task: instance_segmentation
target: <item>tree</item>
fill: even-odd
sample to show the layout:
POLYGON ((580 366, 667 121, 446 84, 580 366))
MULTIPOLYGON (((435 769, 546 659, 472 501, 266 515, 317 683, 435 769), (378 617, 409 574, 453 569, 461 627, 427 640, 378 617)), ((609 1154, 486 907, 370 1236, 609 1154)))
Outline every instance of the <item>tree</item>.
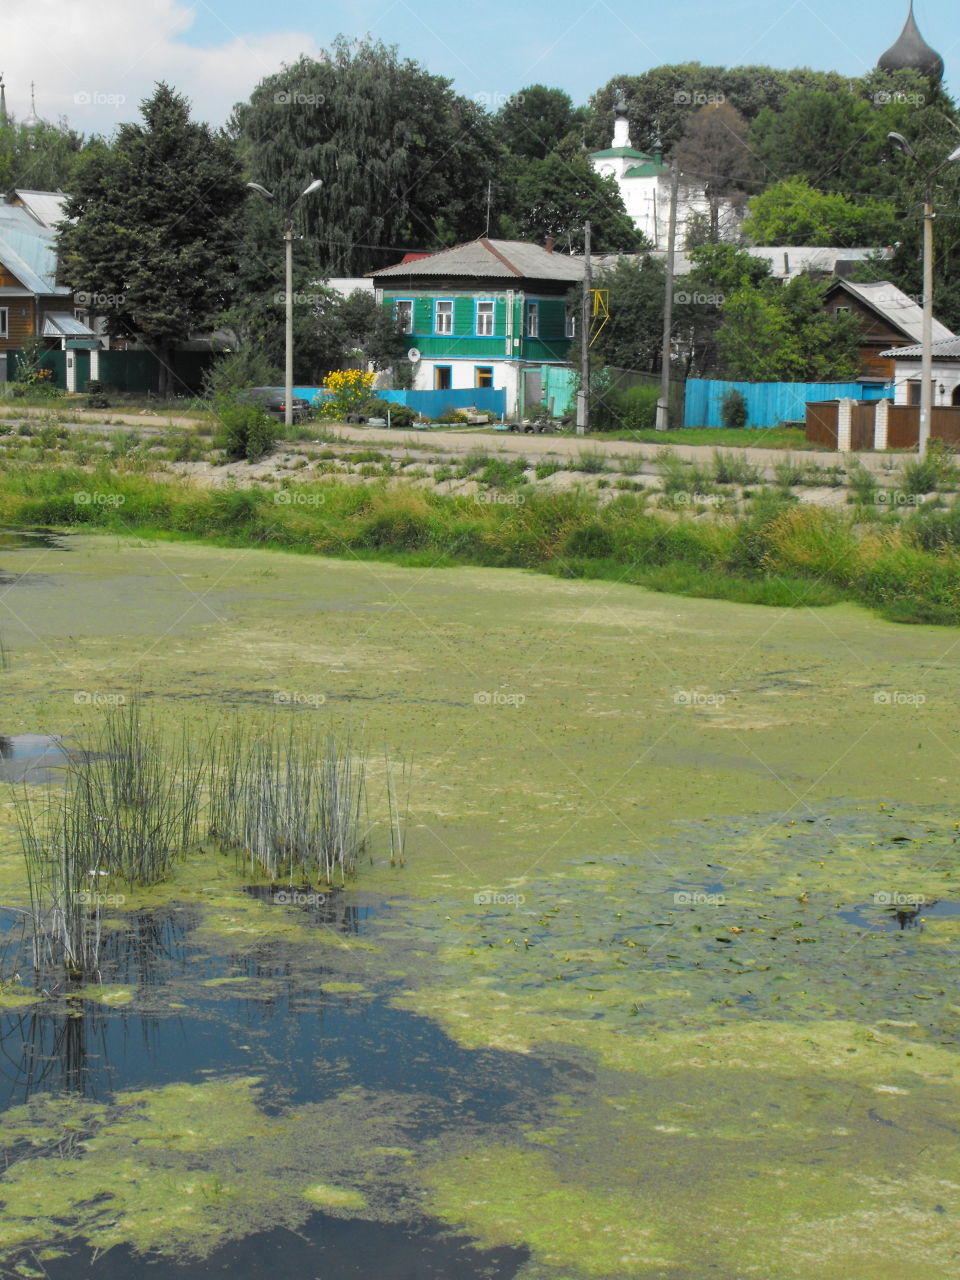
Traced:
POLYGON ((593 252, 628 252, 644 246, 644 238, 627 215, 615 180, 596 173, 583 157, 567 160, 554 153, 542 160, 519 163, 511 169, 512 179, 504 195, 508 209, 501 216, 501 229, 507 236, 541 241, 551 235, 569 252, 584 252, 584 221, 591 220, 593 252))
POLYGON ((754 289, 770 278, 770 263, 727 243, 704 244, 689 253, 693 266, 687 275, 676 280, 674 291, 674 330, 685 356, 686 376, 705 376, 715 369, 718 363, 717 335, 723 319, 722 309, 726 299, 746 283, 754 289))
POLYGON ((311 179, 321 178, 324 187, 299 206, 300 227, 319 248, 324 275, 359 275, 397 260, 400 245, 435 249, 482 234, 485 226, 485 191, 499 163, 491 119, 477 104, 453 92, 450 80, 431 74, 411 60, 399 61, 396 49, 370 40, 351 42, 340 37, 320 61, 305 58, 260 82, 248 102, 235 107, 231 123, 250 176, 275 193, 279 207, 288 208, 311 179))
POLYGON ((755 245, 881 246, 893 243, 898 234, 896 214, 892 201, 868 199, 852 200, 839 193, 824 193, 812 188, 805 177, 792 177, 775 184, 751 200, 749 211, 742 228, 744 236, 755 245))
POLYGON ((498 141, 512 155, 534 160, 543 159, 559 145, 576 127, 582 117, 582 112, 575 110, 571 99, 564 91, 537 84, 525 88, 507 100, 493 119, 498 141))
MULTIPOLYGON (((665 272, 662 262, 645 253, 634 258, 620 257, 613 266, 600 272, 594 280, 594 287, 604 294, 608 317, 599 328, 591 345, 591 362, 599 367, 607 365, 637 371, 651 371, 659 366, 662 336, 665 272)), ((571 293, 570 308, 579 319, 582 313, 582 290, 577 289, 571 293)), ((576 368, 580 366, 580 343, 571 345, 570 359, 576 368)))
POLYGON ((234 149, 226 137, 191 119, 187 99, 162 82, 152 97, 140 105, 145 124, 122 124, 112 148, 94 151, 79 168, 65 214, 72 220, 59 229, 60 268, 67 284, 92 296, 91 308, 104 316, 110 336, 140 340, 157 355, 161 367, 160 390, 167 395, 172 390, 171 344, 210 324, 223 310, 235 281, 238 216, 243 204, 244 190, 234 149))
POLYGON ((0 124, 0 189, 10 191, 16 188, 51 191, 69 190, 83 153, 103 147, 102 139, 94 138, 87 142, 63 120, 55 125, 42 121, 29 127, 11 118, 0 124))
POLYGON ((748 125, 743 116, 725 101, 705 106, 687 118, 683 133, 673 149, 670 159, 679 166, 681 174, 703 191, 709 206, 709 240, 714 243, 720 239, 719 211, 721 200, 736 194, 743 200, 743 193, 752 176, 753 160, 748 144, 748 125))

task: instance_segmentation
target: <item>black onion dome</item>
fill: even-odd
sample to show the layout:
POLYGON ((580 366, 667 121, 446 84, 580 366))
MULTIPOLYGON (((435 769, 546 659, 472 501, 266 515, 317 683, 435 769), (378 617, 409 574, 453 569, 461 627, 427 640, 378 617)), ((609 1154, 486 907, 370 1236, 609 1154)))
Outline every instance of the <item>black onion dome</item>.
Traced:
POLYGON ((938 84, 942 80, 944 69, 943 61, 939 54, 926 43, 919 31, 913 15, 913 4, 911 0, 908 15, 902 31, 896 43, 878 58, 878 66, 881 70, 892 72, 903 70, 911 70, 919 72, 930 79, 933 84, 938 84))

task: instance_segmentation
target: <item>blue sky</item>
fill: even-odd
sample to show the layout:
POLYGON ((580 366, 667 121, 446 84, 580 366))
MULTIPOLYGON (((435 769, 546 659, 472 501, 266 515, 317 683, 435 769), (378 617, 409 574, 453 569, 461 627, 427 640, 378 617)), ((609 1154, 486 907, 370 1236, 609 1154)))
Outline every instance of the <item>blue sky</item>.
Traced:
MULTIPOLYGON (((15 0, 5 14, 2 63, 10 107, 22 116, 29 106, 29 80, 37 79, 37 109, 47 119, 65 115, 79 129, 109 131, 119 120, 135 118, 137 104, 162 77, 192 97, 199 117, 222 124, 233 102, 246 98, 258 80, 304 52, 314 56, 340 32, 349 36, 373 35, 454 82, 457 90, 494 108, 509 94, 537 82, 566 89, 578 104, 616 73, 638 73, 662 63, 692 60, 714 65, 767 64, 778 67, 808 66, 861 75, 897 37, 906 15, 905 0, 863 0, 843 6, 827 0, 789 0, 775 5, 756 0, 679 0, 664 6, 616 0, 530 0, 522 7, 513 0, 489 0, 482 6, 439 0, 364 0, 319 4, 312 0, 290 0, 272 5, 261 0, 96 0, 93 7, 71 0, 15 0)), ((945 59, 947 88, 960 91, 960 26, 956 6, 944 0, 917 0, 915 11, 920 30, 945 59)))

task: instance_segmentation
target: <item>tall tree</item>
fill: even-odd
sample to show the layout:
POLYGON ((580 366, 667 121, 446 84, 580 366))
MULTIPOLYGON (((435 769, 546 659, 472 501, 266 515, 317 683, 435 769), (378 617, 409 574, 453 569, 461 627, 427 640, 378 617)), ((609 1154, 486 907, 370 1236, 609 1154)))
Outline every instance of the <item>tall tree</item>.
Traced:
POLYGON ((396 49, 370 40, 351 42, 340 37, 321 60, 305 58, 260 82, 248 102, 235 107, 231 124, 250 176, 273 191, 281 208, 289 207, 311 179, 322 179, 323 187, 300 206, 301 224, 307 236, 318 244, 326 274, 355 276, 397 260, 399 247, 434 249, 482 234, 485 227, 485 192, 499 161, 492 120, 477 104, 453 92, 450 80, 429 73, 413 61, 398 59, 396 49))
POLYGON ((748 215, 742 226, 743 235, 751 242, 758 245, 881 246, 892 244, 898 237, 898 222, 892 201, 867 198, 852 200, 840 193, 824 193, 813 188, 805 178, 797 176, 780 181, 752 199, 748 215))
POLYGON ((105 317, 108 331, 114 337, 140 340, 159 357, 162 393, 172 391, 171 344, 210 324, 226 305, 234 280, 239 215, 245 195, 234 147, 224 135, 191 120, 188 100, 163 83, 141 105, 144 124, 122 124, 112 148, 94 151, 79 168, 59 236, 62 275, 66 283, 95 297, 93 308, 105 317))
POLYGON ((0 125, 0 190, 9 191, 15 188, 50 191, 69 190, 82 155, 103 146, 101 139, 95 138, 87 142, 63 120, 56 125, 43 121, 30 126, 9 118, 0 125))
POLYGON ((671 158, 679 167, 685 179, 703 191, 709 210, 709 240, 715 243, 721 239, 720 218, 720 201, 733 197, 743 203, 754 169, 753 157, 748 144, 748 125, 743 116, 727 102, 706 105, 688 117, 682 134, 672 151, 671 158))
POLYGON ((511 169, 511 179, 504 194, 506 209, 500 220, 501 231, 510 237, 541 240, 551 235, 567 252, 582 252, 584 247, 584 222, 590 219, 592 226, 592 249, 596 252, 630 251, 643 247, 645 240, 625 211, 618 187, 612 177, 601 177, 581 156, 568 160, 553 152, 541 161, 520 162, 511 169))
POLYGON ((551 152, 575 129, 583 114, 574 109, 572 101, 564 91, 537 84, 525 88, 509 98, 494 118, 497 137, 502 146, 512 155, 532 159, 543 159, 551 152))
MULTIPOLYGON (((591 345, 591 366, 610 366, 639 371, 652 371, 659 366, 662 339, 665 269, 660 261, 645 254, 634 257, 621 257, 595 277, 594 286, 603 296, 607 318, 595 327, 595 335, 591 345)), ((582 289, 572 291, 570 305, 574 315, 581 316, 582 289)), ((575 342, 571 348, 571 361, 578 369, 580 362, 580 344, 575 342)))

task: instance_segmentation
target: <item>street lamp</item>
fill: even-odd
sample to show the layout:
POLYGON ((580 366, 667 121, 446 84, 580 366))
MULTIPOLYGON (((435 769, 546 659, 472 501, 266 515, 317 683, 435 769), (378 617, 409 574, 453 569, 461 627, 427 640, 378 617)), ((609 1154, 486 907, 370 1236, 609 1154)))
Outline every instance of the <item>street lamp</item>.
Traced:
MULTIPOLYGON (((315 179, 307 186, 288 208, 286 216, 286 226, 284 235, 285 247, 285 395, 284 405, 285 425, 289 427, 293 422, 293 290, 292 257, 294 210, 301 199, 319 189, 323 184, 321 179, 315 179)), ((245 185, 265 199, 274 200, 274 194, 258 183, 250 181, 245 185)))
MULTIPOLYGON (((945 166, 960 159, 960 147, 956 147, 938 166, 925 174, 925 184, 923 218, 923 302, 920 412, 918 438, 918 453, 921 458, 925 455, 929 444, 931 422, 932 342, 933 252, 933 221, 935 217, 932 200, 934 176, 945 166)), ((919 165, 918 157, 906 138, 900 132, 887 132, 887 141, 908 158, 919 165)))

